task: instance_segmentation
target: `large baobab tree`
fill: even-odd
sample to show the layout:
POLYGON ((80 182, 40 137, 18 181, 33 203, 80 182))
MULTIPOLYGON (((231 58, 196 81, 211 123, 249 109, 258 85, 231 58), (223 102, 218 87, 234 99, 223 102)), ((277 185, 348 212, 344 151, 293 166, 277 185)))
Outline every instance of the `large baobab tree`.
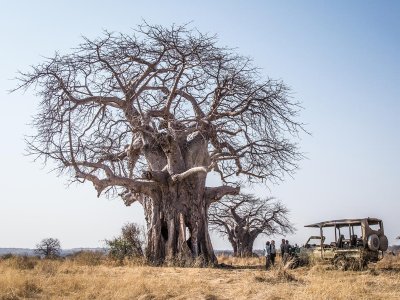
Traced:
POLYGON ((233 248, 234 256, 244 257, 253 255, 253 245, 256 238, 261 234, 269 236, 277 234, 281 235, 294 232, 294 228, 288 219, 288 210, 282 203, 271 198, 262 199, 249 194, 241 194, 233 196, 226 196, 217 203, 212 204, 209 211, 209 217, 210 227, 227 237, 233 248))
POLYGON ((37 132, 29 141, 30 153, 56 164, 60 171, 71 175, 72 180, 92 183, 99 194, 120 195, 127 206, 137 201, 144 207, 148 231, 147 259, 154 264, 177 258, 184 260, 201 257, 206 264, 216 262, 209 236, 207 214, 209 205, 225 195, 239 193, 237 184, 240 180, 259 181, 282 177, 284 173, 293 171, 300 156, 295 143, 289 139, 294 138, 302 126, 295 121, 300 106, 288 95, 288 88, 283 82, 270 79, 262 80, 260 73, 247 58, 235 54, 229 49, 218 47, 214 38, 183 26, 162 27, 145 24, 136 28, 132 35, 105 32, 103 36, 95 40, 86 39, 67 55, 56 54, 30 70, 20 74, 18 89, 34 88, 41 100, 40 109, 33 122, 37 132), (205 187, 207 174, 213 170, 219 173, 223 184, 217 187, 205 187))

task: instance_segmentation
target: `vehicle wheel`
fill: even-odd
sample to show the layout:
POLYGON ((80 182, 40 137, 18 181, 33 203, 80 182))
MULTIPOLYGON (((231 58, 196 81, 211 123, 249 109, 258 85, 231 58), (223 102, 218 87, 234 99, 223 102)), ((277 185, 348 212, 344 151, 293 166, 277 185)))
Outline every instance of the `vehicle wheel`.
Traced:
POLYGON ((348 269, 354 271, 358 271, 360 268, 360 262, 354 258, 348 258, 348 269))
POLYGON ((334 263, 335 266, 338 270, 345 271, 348 269, 349 265, 348 260, 343 256, 337 256, 339 257, 335 258, 334 263))
POLYGON ((363 260, 360 260, 359 265, 359 269, 361 270, 365 270, 367 268, 368 264, 368 263, 365 259, 361 259, 363 260))
POLYGON ((377 251, 379 248, 380 244, 379 237, 375 234, 373 234, 369 236, 368 239, 367 244, 368 242, 368 248, 373 251, 377 251))

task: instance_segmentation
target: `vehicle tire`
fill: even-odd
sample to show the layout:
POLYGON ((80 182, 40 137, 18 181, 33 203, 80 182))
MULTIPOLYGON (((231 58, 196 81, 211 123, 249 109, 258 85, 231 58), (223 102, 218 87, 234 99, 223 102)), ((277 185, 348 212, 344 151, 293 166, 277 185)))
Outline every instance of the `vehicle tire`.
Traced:
POLYGON ((348 260, 343 256, 339 256, 334 259, 334 264, 337 269, 341 271, 346 271, 348 269, 349 265, 348 260))
POLYGON ((379 237, 375 234, 373 234, 368 237, 368 248, 373 251, 375 251, 379 250, 380 244, 379 237))
POLYGON ((368 265, 368 263, 365 259, 361 259, 359 263, 359 270, 362 270, 360 271, 367 269, 368 265))
POLYGON ((350 257, 349 259, 348 257, 348 269, 354 271, 358 271, 360 268, 360 262, 354 258, 350 257))
POLYGON ((379 248, 379 250, 384 251, 386 251, 388 248, 388 238, 384 235, 382 235, 379 239, 380 243, 379 248))

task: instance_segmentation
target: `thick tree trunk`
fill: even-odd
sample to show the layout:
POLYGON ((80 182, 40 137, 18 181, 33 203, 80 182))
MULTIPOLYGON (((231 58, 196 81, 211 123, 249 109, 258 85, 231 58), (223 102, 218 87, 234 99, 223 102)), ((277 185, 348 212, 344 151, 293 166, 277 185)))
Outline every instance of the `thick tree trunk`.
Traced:
POLYGON ((161 188, 161 193, 152 198, 146 198, 143 204, 147 223, 148 233, 148 243, 146 251, 146 256, 148 261, 153 264, 171 263, 181 265, 190 265, 194 264, 201 265, 213 264, 217 263, 212 246, 208 230, 208 221, 207 214, 209 205, 205 196, 205 174, 200 174, 191 177, 181 182, 170 182, 161 188))
POLYGON ((245 232, 240 235, 238 235, 237 244, 237 256, 242 257, 249 257, 253 256, 253 246, 255 238, 250 234, 247 232, 245 232))
POLYGON ((243 244, 241 245, 239 253, 240 253, 240 257, 249 257, 253 256, 253 243, 246 243, 248 244, 243 244))
POLYGON ((229 234, 228 239, 232 246, 233 250, 233 256, 235 257, 239 256, 238 249, 238 244, 234 238, 234 237, 230 235, 229 234))

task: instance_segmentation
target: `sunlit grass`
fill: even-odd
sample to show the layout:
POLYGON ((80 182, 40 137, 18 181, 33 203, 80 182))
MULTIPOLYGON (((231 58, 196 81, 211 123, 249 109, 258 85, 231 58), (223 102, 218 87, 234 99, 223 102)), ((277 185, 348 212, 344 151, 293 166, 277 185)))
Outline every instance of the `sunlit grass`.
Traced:
POLYGON ((153 267, 145 266, 142 261, 130 261, 121 266, 98 254, 84 253, 78 256, 60 260, 41 260, 34 258, 21 258, 13 257, 0 260, 0 299, 164 299, 400 299, 400 257, 388 257, 375 265, 371 265, 368 270, 360 272, 340 272, 326 266, 316 266, 291 270, 284 267, 278 262, 275 267, 265 272, 263 258, 252 257, 243 259, 224 256, 219 257, 219 262, 225 264, 225 268, 195 268, 153 267))

